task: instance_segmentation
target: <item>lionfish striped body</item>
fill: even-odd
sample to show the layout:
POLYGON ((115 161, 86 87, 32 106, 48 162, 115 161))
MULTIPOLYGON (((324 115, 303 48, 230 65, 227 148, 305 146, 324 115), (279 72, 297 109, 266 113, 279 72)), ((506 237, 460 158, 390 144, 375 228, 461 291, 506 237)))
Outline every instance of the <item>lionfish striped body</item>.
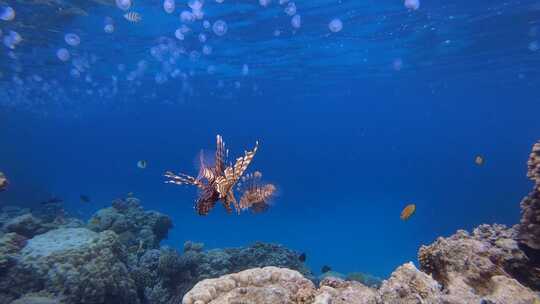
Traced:
POLYGON ((242 177, 241 183, 238 188, 243 191, 240 201, 239 206, 241 210, 246 210, 248 209, 256 213, 265 212, 269 207, 269 203, 270 199, 274 196, 276 191, 276 187, 272 184, 263 184, 261 181, 262 174, 256 170, 254 173, 242 177))
POLYGON ((228 213, 232 213, 232 205, 239 212, 241 210, 235 198, 233 190, 234 185, 238 182, 251 162, 258 148, 258 141, 253 151, 246 151, 244 156, 237 158, 234 166, 226 166, 226 162, 227 152, 221 136, 217 134, 217 147, 215 155, 215 163, 211 166, 205 163, 203 157, 200 158, 200 168, 198 176, 195 178, 188 175, 182 174, 177 175, 169 171, 165 172, 165 177, 169 179, 165 182, 180 185, 184 184, 197 186, 200 191, 195 207, 199 215, 207 215, 213 208, 218 201, 222 201, 223 205, 228 213))

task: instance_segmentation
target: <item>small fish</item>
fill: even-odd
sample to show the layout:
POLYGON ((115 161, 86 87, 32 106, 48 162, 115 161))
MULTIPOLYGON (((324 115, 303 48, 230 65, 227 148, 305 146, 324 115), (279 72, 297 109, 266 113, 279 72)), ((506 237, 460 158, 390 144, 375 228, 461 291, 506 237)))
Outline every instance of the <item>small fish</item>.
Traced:
POLYGON ((324 265, 323 267, 322 265, 321 272, 321 273, 325 273, 330 271, 332 270, 330 266, 326 265, 324 265))
POLYGON ((142 19, 141 15, 139 13, 135 12, 129 12, 123 15, 125 19, 129 21, 129 22, 136 23, 140 22, 142 19))
POLYGON ((305 262, 307 258, 307 256, 305 252, 301 253, 298 257, 298 258, 301 262, 305 262))
POLYGON ((137 163, 137 167, 141 169, 145 169, 147 166, 147 161, 143 160, 139 160, 137 163))
POLYGON ((88 203, 90 202, 90 200, 89 196, 85 195, 80 195, 80 198, 81 202, 88 203))
POLYGON ((9 183, 8 180, 2 172, 0 172, 0 192, 6 190, 9 183))
POLYGON ((479 155, 478 154, 475 158, 475 164, 479 166, 482 166, 483 165, 485 161, 483 156, 479 155))
POLYGON ((402 211, 400 217, 404 221, 409 219, 415 212, 416 208, 415 204, 408 204, 402 211))
POLYGON ((53 197, 49 199, 40 203, 40 204, 44 205, 55 204, 61 204, 63 201, 64 200, 58 197, 53 197))

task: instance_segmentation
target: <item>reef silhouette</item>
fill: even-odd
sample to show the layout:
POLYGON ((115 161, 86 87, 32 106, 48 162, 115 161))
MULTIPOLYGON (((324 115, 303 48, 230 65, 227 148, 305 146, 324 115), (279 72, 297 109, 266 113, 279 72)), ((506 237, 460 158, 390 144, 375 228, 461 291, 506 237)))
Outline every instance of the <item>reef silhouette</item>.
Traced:
POLYGON ((244 177, 244 181, 250 186, 242 188, 243 192, 239 204, 235 197, 234 191, 234 187, 242 178, 248 167, 252 161, 258 149, 258 140, 252 151, 245 151, 244 156, 236 158, 234 165, 230 162, 227 166, 228 150, 225 149, 225 144, 221 136, 217 134, 216 139, 216 146, 215 159, 214 163, 208 163, 201 154, 199 161, 200 168, 197 177, 193 177, 183 173, 176 174, 171 171, 166 171, 164 176, 168 179, 166 183, 181 185, 192 185, 197 187, 200 191, 195 204, 195 208, 198 214, 203 216, 208 215, 215 206, 218 201, 221 201, 228 214, 233 212, 233 206, 237 213, 250 208, 256 212, 267 210, 269 200, 275 192, 276 188, 273 184, 264 184, 260 182, 260 171, 244 177))

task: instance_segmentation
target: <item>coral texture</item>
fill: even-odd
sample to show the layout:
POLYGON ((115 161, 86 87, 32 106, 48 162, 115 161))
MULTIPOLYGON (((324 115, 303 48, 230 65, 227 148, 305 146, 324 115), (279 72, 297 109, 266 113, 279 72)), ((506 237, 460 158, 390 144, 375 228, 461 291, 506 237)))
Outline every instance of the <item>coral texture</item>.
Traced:
POLYGON ((0 239, 0 273, 5 271, 11 266, 15 264, 18 256, 18 254, 23 247, 26 243, 26 238, 15 233, 8 233, 3 235, 0 239))
MULTIPOLYGON (((535 184, 532 192, 522 200, 521 204, 522 215, 518 231, 518 238, 520 242, 535 251, 540 251, 540 141, 534 145, 528 161, 528 171, 527 175, 535 184)), ((540 256, 540 252, 535 252, 533 255, 540 256)))
POLYGON ((21 251, 20 261, 12 275, 29 274, 31 279, 44 290, 52 294, 63 295, 65 303, 138 303, 135 285, 129 274, 124 262, 126 258, 123 247, 115 233, 111 231, 97 233, 84 228, 60 228, 37 236, 29 240, 27 244, 21 251))
POLYGON ((393 272, 391 276, 388 280, 383 281, 382 285, 379 291, 382 301, 382 303, 393 304, 407 304, 426 303, 435 304, 442 303, 440 287, 439 283, 430 276, 420 271, 411 263, 406 263, 393 272))
POLYGON ((124 199, 118 199, 113 202, 112 207, 99 210, 88 222, 88 228, 94 231, 99 232, 107 230, 112 230, 118 234, 122 243, 137 250, 149 248, 158 248, 160 241, 167 237, 168 232, 172 227, 172 222, 169 217, 158 212, 152 211, 145 211, 140 205, 140 201, 132 196, 124 199))
POLYGON ((184 296, 182 302, 184 304, 217 304, 240 303, 267 304, 277 304, 312 303, 315 295, 315 288, 312 282, 304 278, 299 272, 283 268, 271 267, 256 268, 229 275, 226 275, 216 279, 207 279, 196 284, 195 287, 184 296))
POLYGON ((445 292, 444 298, 450 303, 476 303, 487 299, 495 303, 532 303, 536 296, 532 290, 519 283, 515 278, 530 282, 529 276, 535 276, 534 269, 528 269, 528 258, 519 248, 516 241, 512 239, 513 229, 500 225, 483 225, 474 230, 472 237, 465 231, 461 230, 449 238, 438 238, 436 242, 428 246, 422 246, 419 251, 419 260, 423 271, 432 275, 434 279, 440 282, 445 292), (507 285, 507 296, 514 292, 511 297, 513 302, 501 302, 498 293, 507 285))
POLYGON ((339 278, 332 277, 328 276, 320 282, 318 291, 314 301, 315 304, 376 304, 380 303, 380 297, 375 289, 370 288, 356 281, 345 281, 339 278))
POLYGON ((16 217, 10 220, 4 225, 3 229, 8 232, 14 232, 29 238, 47 231, 47 229, 42 225, 41 220, 35 217, 32 214, 28 213, 16 217))

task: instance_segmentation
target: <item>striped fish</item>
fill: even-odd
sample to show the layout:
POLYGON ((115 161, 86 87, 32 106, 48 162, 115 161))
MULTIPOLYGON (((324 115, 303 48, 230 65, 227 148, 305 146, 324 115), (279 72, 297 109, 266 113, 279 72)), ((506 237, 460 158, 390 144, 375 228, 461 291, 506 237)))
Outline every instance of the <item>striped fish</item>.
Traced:
POLYGON ((124 18, 130 22, 135 23, 140 22, 142 19, 141 15, 139 13, 135 12, 129 12, 125 14, 124 13, 124 18))

